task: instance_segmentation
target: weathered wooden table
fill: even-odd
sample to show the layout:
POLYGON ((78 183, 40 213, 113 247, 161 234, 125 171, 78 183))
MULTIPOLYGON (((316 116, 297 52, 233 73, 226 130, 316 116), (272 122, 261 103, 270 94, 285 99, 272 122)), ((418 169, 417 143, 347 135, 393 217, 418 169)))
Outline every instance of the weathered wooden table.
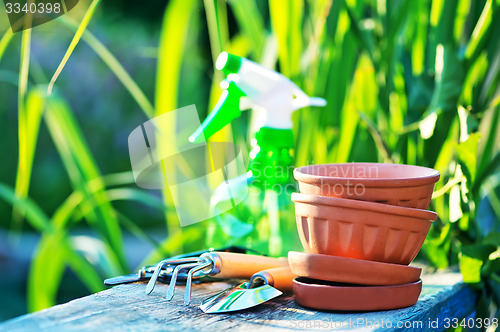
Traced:
POLYGON ((187 331, 198 330, 210 331, 239 330, 265 331, 272 330, 324 330, 329 329, 378 330, 444 330, 448 319, 469 317, 474 311, 474 293, 462 281, 460 273, 439 273, 423 276, 423 290, 417 304, 409 308, 379 312, 356 313, 323 312, 306 309, 295 303, 293 295, 283 296, 248 310, 227 314, 205 314, 198 307, 202 300, 218 292, 234 285, 234 283, 222 282, 204 283, 193 286, 193 303, 189 306, 183 306, 183 296, 184 287, 179 286, 171 303, 165 300, 168 285, 158 284, 153 293, 149 296, 144 293, 146 283, 139 283, 120 285, 105 291, 31 314, 25 315, 0 324, 0 330, 15 331, 51 330, 135 330, 140 331, 163 330, 187 331))

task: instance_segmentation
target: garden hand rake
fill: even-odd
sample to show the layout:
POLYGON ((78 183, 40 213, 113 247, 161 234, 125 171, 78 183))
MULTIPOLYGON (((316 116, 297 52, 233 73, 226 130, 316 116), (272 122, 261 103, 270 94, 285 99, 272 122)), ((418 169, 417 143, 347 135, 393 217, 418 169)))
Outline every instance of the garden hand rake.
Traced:
POLYGON ((191 299, 191 286, 194 275, 200 274, 220 278, 240 278, 249 279, 253 274, 263 270, 277 267, 288 266, 287 258, 274 258, 263 256, 233 253, 223 252, 211 252, 203 254, 199 257, 174 260, 165 260, 160 262, 157 266, 146 288, 146 293, 149 294, 153 291, 159 274, 164 265, 176 265, 172 275, 167 293, 167 300, 169 301, 173 298, 177 277, 180 271, 188 269, 185 294, 184 295, 184 304, 189 306, 191 299))

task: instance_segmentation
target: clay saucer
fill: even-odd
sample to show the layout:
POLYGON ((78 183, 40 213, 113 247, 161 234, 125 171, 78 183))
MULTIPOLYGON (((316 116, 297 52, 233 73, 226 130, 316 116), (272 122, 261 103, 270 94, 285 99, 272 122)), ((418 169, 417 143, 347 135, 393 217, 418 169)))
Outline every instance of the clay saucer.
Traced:
POLYGON ((367 285, 395 285, 411 283, 419 280, 421 273, 421 268, 402 265, 333 256, 290 251, 288 254, 288 261, 293 274, 298 276, 321 280, 354 284, 367 285))
POLYGON ((440 179, 440 173, 434 169, 410 165, 374 163, 346 163, 342 164, 326 164, 310 165, 294 169, 294 177, 298 181, 300 192, 306 194, 370 201, 392 205, 424 209, 428 209, 435 183, 440 179))
POLYGON ((321 310, 350 311, 372 311, 396 309, 412 306, 418 301, 422 286, 421 280, 411 283, 401 285, 385 286, 360 286, 335 283, 299 277, 294 280, 293 289, 296 301, 299 305, 310 308, 321 310))

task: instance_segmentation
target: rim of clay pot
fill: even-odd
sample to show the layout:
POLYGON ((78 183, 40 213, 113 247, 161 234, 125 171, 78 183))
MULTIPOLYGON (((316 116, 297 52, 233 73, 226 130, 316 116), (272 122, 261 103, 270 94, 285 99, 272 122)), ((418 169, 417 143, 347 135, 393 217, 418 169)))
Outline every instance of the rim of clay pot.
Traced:
POLYGON ((353 186, 357 184, 362 184, 368 187, 391 187, 420 186, 435 183, 439 180, 440 176, 439 171, 429 168, 420 166, 400 164, 382 163, 335 163, 333 164, 323 164, 309 165, 296 168, 293 173, 296 180, 302 182, 312 184, 335 182, 336 184, 349 185, 353 186), (387 173, 394 175, 392 176, 384 176, 373 178, 360 176, 354 177, 315 175, 315 170, 322 167, 326 168, 330 167, 349 168, 354 172, 353 167, 359 168, 358 173, 364 173, 372 167, 383 170, 387 173), (400 174, 409 171, 417 173, 415 176, 403 176, 400 174))
POLYGON ((437 219, 437 213, 431 211, 385 204, 372 202, 341 198, 322 196, 297 193, 292 193, 291 198, 294 203, 304 203, 318 205, 324 205, 371 211, 402 216, 406 216, 433 221, 437 219))
POLYGON ((322 310, 355 311, 373 311, 394 309, 408 307, 416 303, 421 292, 422 286, 422 280, 400 285, 374 286, 331 283, 331 282, 298 277, 293 280, 293 288, 297 303, 302 306, 322 310))
POLYGON ((417 267, 388 263, 343 257, 337 256, 291 251, 288 254, 288 262, 293 273, 298 276, 328 281, 367 285, 396 285, 416 282, 420 277, 422 269, 417 267))

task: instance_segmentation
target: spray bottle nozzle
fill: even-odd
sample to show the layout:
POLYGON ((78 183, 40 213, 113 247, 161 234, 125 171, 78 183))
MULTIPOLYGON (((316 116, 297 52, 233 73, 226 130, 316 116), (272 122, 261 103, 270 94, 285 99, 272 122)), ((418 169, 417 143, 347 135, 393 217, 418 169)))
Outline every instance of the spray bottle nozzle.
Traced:
POLYGON ((216 60, 216 68, 224 72, 227 78, 220 86, 225 90, 214 109, 202 124, 190 138, 191 142, 201 142, 203 133, 207 139, 233 120, 241 115, 241 109, 258 107, 262 111, 259 115, 258 124, 259 128, 265 127, 270 128, 291 130, 292 126, 291 115, 295 110, 309 106, 326 106, 326 101, 321 98, 309 97, 296 85, 286 77, 276 72, 244 58, 230 54, 223 51, 216 60), (240 103, 240 98, 244 96, 247 103, 240 103))
POLYGON ((234 81, 224 81, 224 90, 218 102, 212 111, 197 130, 189 137, 189 141, 193 143, 199 143, 203 142, 203 136, 207 139, 220 130, 232 121, 241 115, 240 105, 240 99, 245 95, 234 81))
POLYGON ((305 95, 304 97, 294 99, 292 102, 294 109, 298 109, 310 106, 315 106, 322 107, 326 105, 326 100, 322 98, 316 97, 310 97, 305 95))
POLYGON ((216 61, 216 65, 215 65, 217 70, 221 70, 226 76, 230 74, 234 74, 238 72, 241 66, 242 62, 242 58, 238 56, 230 54, 227 52, 222 52, 218 57, 216 61))

